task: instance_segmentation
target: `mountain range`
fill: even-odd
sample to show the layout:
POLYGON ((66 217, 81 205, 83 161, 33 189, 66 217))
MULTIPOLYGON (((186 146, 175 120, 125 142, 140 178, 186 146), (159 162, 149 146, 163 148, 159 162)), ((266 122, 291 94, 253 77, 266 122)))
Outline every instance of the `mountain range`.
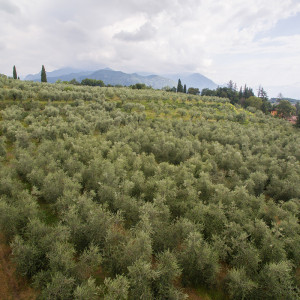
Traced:
MULTIPOLYGON (((138 83, 143 83, 156 89, 160 89, 167 86, 171 87, 176 86, 179 78, 181 79, 182 84, 186 84, 187 88, 192 87, 199 88, 200 91, 204 88, 208 88, 213 89, 217 87, 217 84, 210 79, 198 73, 186 74, 156 75, 144 75, 136 73, 131 74, 113 70, 109 68, 102 69, 95 71, 91 71, 68 68, 64 68, 50 72, 47 72, 47 81, 54 84, 57 80, 68 81, 75 79, 80 82, 86 78, 100 80, 102 80, 105 84, 129 86, 138 83)), ((32 75, 32 74, 26 76, 24 80, 40 81, 40 73, 32 75)))

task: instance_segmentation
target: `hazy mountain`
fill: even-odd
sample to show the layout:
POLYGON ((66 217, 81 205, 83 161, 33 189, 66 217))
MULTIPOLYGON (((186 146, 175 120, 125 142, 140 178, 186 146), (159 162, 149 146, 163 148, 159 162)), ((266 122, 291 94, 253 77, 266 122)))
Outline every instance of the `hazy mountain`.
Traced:
POLYGON ((219 86, 210 79, 201 74, 197 73, 189 74, 191 73, 181 73, 179 74, 174 74, 164 75, 164 76, 173 80, 176 82, 176 87, 179 78, 181 79, 182 85, 186 84, 187 88, 192 87, 198 88, 201 90, 204 88, 214 89, 218 87, 219 86))
MULTIPOLYGON (((95 71, 86 71, 78 70, 70 68, 64 68, 51 72, 47 72, 47 79, 49 83, 53 83, 58 80, 65 81, 69 81, 75 78, 79 82, 86 78, 101 80, 106 84, 116 85, 118 84, 126 86, 132 85, 138 83, 143 83, 154 88, 159 89, 165 86, 175 86, 176 83, 173 80, 156 75, 143 76, 136 73, 130 74, 125 73, 120 71, 115 71, 109 68, 107 68, 95 71)), ((25 80, 40 81, 40 73, 33 75, 26 75, 25 80)))
MULTIPOLYGON (((69 81, 75 78, 79 82, 86 78, 101 80, 106 84, 116 85, 120 84, 126 86, 132 85, 138 83, 143 83, 156 89, 160 89, 163 87, 167 86, 171 87, 176 86, 179 78, 181 79, 182 83, 187 85, 187 87, 195 87, 200 89, 207 88, 212 89, 218 87, 213 81, 198 73, 190 74, 175 74, 162 76, 156 75, 145 75, 150 73, 144 72, 143 75, 136 73, 130 74, 119 71, 115 71, 109 68, 102 69, 95 71, 88 71, 69 68, 64 68, 50 72, 47 72, 47 78, 48 82, 53 83, 58 80, 65 81, 69 81)), ((25 80, 40 81, 40 73, 32 75, 26 75, 25 80)))
MULTIPOLYGON (((138 83, 143 83, 154 88, 159 89, 165 86, 173 86, 174 82, 172 80, 156 75, 143 76, 136 73, 130 74, 125 73, 120 71, 116 71, 104 69, 95 72, 89 75, 89 78, 93 79, 102 80, 106 84, 110 84, 115 85, 120 84, 126 86, 132 85, 138 83)), ((83 78, 79 78, 82 80, 83 78)))

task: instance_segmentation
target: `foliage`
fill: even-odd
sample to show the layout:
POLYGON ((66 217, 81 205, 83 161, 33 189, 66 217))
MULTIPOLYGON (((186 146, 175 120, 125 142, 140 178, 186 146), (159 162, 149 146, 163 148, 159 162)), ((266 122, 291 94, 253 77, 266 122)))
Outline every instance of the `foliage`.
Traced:
POLYGON ((139 89, 137 90, 150 88, 152 87, 148 87, 146 84, 142 83, 136 83, 136 84, 129 86, 133 89, 139 89))
POLYGON ((226 87, 218 87, 216 90, 204 89, 200 92, 202 96, 215 96, 228 98, 232 104, 238 104, 247 109, 247 106, 250 111, 254 108, 262 111, 265 113, 271 112, 272 106, 268 99, 267 94, 264 89, 260 86, 258 91, 258 95, 256 98, 252 88, 247 87, 247 85, 240 87, 240 90, 238 91, 236 86, 231 79, 226 87))
POLYGON ((290 263, 285 261, 281 261, 280 263, 272 263, 265 266, 262 270, 260 274, 261 280, 260 278, 261 289, 260 293, 266 299, 274 299, 274 298, 291 300, 294 299, 299 299, 299 290, 292 285, 293 280, 291 276, 292 269, 290 263))
POLYGON ((104 299, 107 300, 127 300, 128 298, 128 291, 130 286, 129 283, 128 279, 124 276, 120 275, 117 275, 115 279, 107 278, 106 278, 104 282, 105 288, 104 299))
POLYGON ((252 280, 248 278, 246 273, 244 269, 232 269, 228 274, 227 285, 228 283, 228 290, 230 295, 232 299, 249 299, 253 297, 253 292, 257 287, 257 285, 252 280))
POLYGON ((77 286, 74 292, 74 299, 77 300, 84 300, 88 299, 91 300, 95 300, 99 299, 99 298, 101 291, 99 287, 98 288, 95 282, 95 279, 90 278, 85 282, 83 283, 79 286, 77 286))
POLYGON ((214 285, 216 282, 216 277, 219 269, 218 260, 217 254, 213 250, 203 239, 200 233, 197 232, 189 234, 189 235, 184 242, 184 250, 180 253, 179 258, 180 263, 183 269, 183 279, 186 284, 191 283, 189 284, 197 285, 201 284, 214 285))
POLYGON ((279 116, 281 116, 285 118, 289 117, 295 113, 296 111, 295 107, 291 105, 291 103, 287 100, 281 100, 277 106, 276 105, 276 109, 277 111, 279 116))
POLYGON ((128 268, 129 273, 128 274, 131 287, 131 292, 130 296, 132 299, 136 299, 149 300, 154 299, 154 295, 152 290, 151 287, 153 283, 153 282, 157 276, 157 274, 153 269, 152 271, 150 263, 145 262, 142 260, 137 260, 133 265, 128 268))
MULTIPOLYGON (((40 292, 42 299, 162 299, 185 299, 184 289, 192 286, 223 290, 230 297, 236 299, 299 299, 295 274, 300 262, 300 227, 299 223, 300 175, 299 129, 282 119, 263 114, 264 99, 250 95, 252 91, 244 87, 246 110, 224 98, 145 89, 87 86, 66 83, 44 84, 15 80, 2 76, 0 82, 0 227, 10 244, 18 272, 29 279, 40 292)), ((221 91, 236 94, 236 86, 232 83, 221 91)))
POLYGON ((199 95, 200 93, 199 89, 197 88, 190 87, 188 90, 188 94, 199 95))
MULTIPOLYGON (((93 86, 97 86, 104 87, 105 85, 103 81, 101 80, 91 79, 85 78, 87 79, 83 79, 81 82, 81 85, 93 86)), ((73 82, 72 84, 74 84, 73 82)))

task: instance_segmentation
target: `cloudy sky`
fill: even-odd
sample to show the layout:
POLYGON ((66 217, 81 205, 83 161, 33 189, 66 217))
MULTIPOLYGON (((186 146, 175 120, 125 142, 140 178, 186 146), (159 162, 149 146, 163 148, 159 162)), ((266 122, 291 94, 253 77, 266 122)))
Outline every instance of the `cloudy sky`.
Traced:
POLYGON ((241 85, 245 83, 256 88, 260 83, 265 87, 293 86, 300 91, 300 0, 225 0, 109 0, 0 0, 0 72, 12 76, 12 66, 16 65, 18 74, 22 76, 31 73, 38 73, 43 63, 48 71, 64 67, 97 69, 106 67, 127 72, 150 72, 160 74, 186 72, 198 72, 210 78, 219 84, 227 82, 231 79, 241 85))

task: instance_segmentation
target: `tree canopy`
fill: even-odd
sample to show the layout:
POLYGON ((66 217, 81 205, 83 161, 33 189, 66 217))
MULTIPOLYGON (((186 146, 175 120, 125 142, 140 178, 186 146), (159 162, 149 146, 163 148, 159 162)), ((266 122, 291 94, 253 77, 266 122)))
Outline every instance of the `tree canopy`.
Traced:
POLYGON ((83 79, 81 82, 81 85, 94 86, 104 87, 105 85, 103 81, 101 80, 92 79, 86 78, 87 79, 83 79))
POLYGON ((296 108, 287 100, 281 100, 277 106, 276 105, 276 109, 277 111, 279 116, 281 116, 285 118, 292 116, 296 111, 296 108))
POLYGON ((197 88, 190 87, 188 90, 188 94, 199 95, 200 94, 200 90, 197 88))
POLYGON ((260 97, 250 99, 246 109, 231 103, 227 98, 141 89, 75 85, 67 83, 43 84, 36 82, 25 82, 0 76, 0 230, 11 246, 12 256, 18 274, 27 278, 43 299, 187 299, 190 293, 204 298, 216 293, 223 299, 299 299, 298 267, 300 263, 300 185, 300 130, 283 119, 264 114, 253 106, 265 101, 260 97))

